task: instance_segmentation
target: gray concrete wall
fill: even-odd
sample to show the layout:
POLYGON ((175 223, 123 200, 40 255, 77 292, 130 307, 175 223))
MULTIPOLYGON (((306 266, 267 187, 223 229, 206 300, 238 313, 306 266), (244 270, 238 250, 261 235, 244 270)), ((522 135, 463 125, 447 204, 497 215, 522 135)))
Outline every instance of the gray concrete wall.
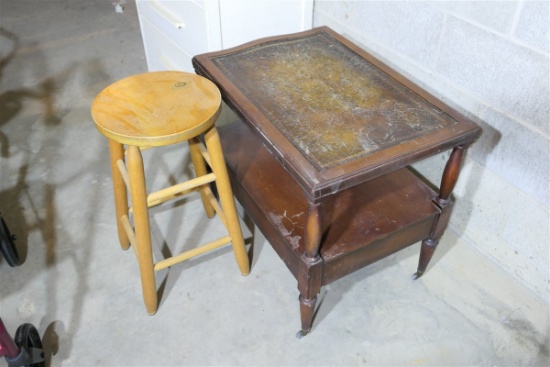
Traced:
MULTIPOLYGON (((549 298, 549 196, 550 48, 550 9, 547 1, 329 1, 316 0, 314 10, 314 26, 327 25, 346 36, 481 125, 484 130, 481 138, 470 148, 455 192, 456 204, 450 228, 547 302, 549 298)), ((433 182, 438 184, 448 153, 428 159, 414 166, 433 182)))

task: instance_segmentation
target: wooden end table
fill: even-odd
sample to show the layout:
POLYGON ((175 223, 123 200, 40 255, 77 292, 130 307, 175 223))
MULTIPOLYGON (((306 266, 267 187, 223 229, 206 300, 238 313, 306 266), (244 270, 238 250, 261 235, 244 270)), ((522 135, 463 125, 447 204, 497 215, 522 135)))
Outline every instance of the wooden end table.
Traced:
POLYGON ((263 39, 228 50, 196 56, 193 61, 196 72, 217 83, 225 102, 245 121, 219 129, 235 196, 298 281, 302 329, 297 336, 306 335, 311 329, 317 296, 323 286, 417 242, 422 241, 419 263, 415 278, 423 274, 447 225, 452 207, 451 193, 458 178, 462 159, 466 148, 482 132, 479 127, 328 27, 321 27, 306 32, 263 39), (452 152, 446 165, 438 193, 406 166, 450 148, 452 152))

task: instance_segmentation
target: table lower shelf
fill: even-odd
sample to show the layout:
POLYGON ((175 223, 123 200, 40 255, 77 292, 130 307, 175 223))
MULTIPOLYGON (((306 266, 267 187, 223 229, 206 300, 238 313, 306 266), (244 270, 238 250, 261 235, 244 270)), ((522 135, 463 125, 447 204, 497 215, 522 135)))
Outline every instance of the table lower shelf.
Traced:
MULTIPOLYGON (((327 284, 430 236, 441 211, 432 201, 438 195, 410 170, 404 168, 326 197, 322 203, 323 235, 320 251, 322 266, 322 285, 327 284)), ((303 260, 301 256, 304 251, 304 233, 308 202, 301 188, 296 182, 242 123, 237 122, 219 129, 226 161, 235 196, 296 278, 303 260)))

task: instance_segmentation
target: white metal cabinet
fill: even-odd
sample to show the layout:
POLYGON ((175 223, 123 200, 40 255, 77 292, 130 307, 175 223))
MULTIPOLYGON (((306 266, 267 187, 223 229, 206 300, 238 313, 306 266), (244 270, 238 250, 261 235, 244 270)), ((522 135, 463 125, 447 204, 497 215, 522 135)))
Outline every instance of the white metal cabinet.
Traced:
POLYGON ((296 32, 312 28, 313 0, 137 0, 141 30, 149 71, 166 70, 180 70, 193 72, 191 61, 192 57, 201 53, 229 48, 258 38, 296 32))

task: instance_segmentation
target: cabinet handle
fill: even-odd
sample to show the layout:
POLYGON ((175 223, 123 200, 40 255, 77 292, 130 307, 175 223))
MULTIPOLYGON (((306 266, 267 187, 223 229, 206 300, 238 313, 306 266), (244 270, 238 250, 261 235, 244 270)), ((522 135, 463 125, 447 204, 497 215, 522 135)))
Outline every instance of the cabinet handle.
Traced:
POLYGON ((180 67, 166 56, 163 53, 159 58, 160 63, 168 70, 182 70, 181 67, 180 67))
POLYGON ((185 23, 179 19, 177 15, 167 9, 156 1, 150 1, 150 6, 155 10, 164 18, 174 26, 178 29, 186 28, 185 27, 185 23))

